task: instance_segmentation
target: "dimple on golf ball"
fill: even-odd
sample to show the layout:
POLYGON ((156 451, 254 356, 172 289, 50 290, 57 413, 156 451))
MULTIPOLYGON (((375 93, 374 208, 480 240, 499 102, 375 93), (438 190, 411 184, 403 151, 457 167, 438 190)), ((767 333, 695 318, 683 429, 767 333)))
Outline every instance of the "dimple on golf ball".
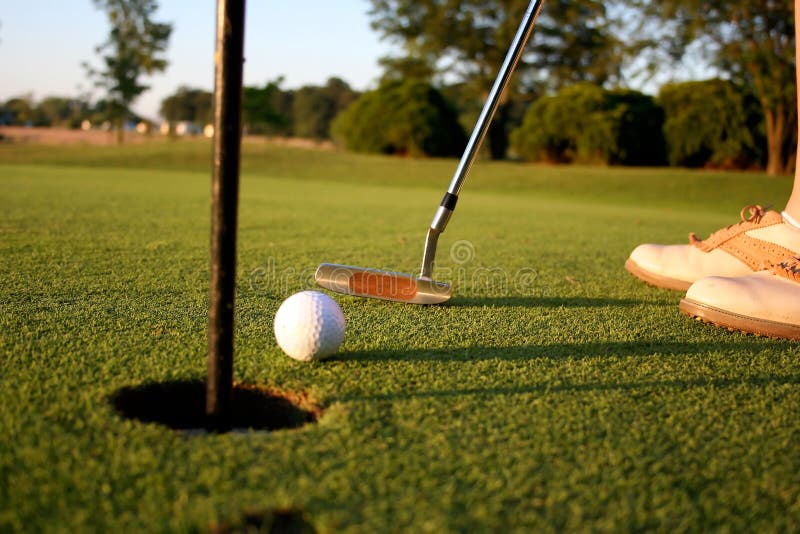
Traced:
POLYGON ((291 296, 282 303, 275 316, 274 325, 274 332, 278 344, 287 355, 298 361, 310 361, 325 358, 335 353, 345 338, 345 318, 341 309, 335 301, 327 295, 316 291, 302 291, 291 296))

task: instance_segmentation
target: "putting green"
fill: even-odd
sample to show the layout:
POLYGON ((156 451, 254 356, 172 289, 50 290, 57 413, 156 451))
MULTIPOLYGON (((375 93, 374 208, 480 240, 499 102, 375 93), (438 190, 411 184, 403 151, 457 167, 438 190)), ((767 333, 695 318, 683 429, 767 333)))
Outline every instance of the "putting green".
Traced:
POLYGON ((325 532, 410 531, 677 530, 788 531, 800 529, 800 367, 796 343, 742 336, 698 324, 678 314, 679 294, 647 287, 623 271, 625 256, 641 241, 684 242, 690 230, 702 235, 735 221, 742 204, 780 202, 788 195, 791 181, 760 176, 674 170, 555 167, 479 162, 440 245, 437 277, 455 283, 455 296, 446 306, 424 307, 336 296, 349 322, 341 354, 325 363, 301 364, 282 355, 272 336, 272 318, 282 299, 307 286, 316 264, 325 261, 404 271, 417 270, 426 229, 456 162, 395 159, 246 145, 241 191, 235 376, 239 382, 304 393, 325 409, 317 422, 298 429, 221 435, 187 434, 121 417, 109 401, 121 388, 204 379, 209 227, 208 144, 198 142, 103 148, 0 146, 0 514, 0 531, 188 531, 279 524, 325 532))

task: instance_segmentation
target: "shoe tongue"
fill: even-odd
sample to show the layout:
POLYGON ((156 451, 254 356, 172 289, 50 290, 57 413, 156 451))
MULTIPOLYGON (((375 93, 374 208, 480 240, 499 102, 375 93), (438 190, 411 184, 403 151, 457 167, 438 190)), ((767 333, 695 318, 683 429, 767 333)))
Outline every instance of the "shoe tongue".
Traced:
POLYGON ((759 216, 748 219, 744 219, 735 226, 742 226, 749 227, 748 230, 756 227, 767 226, 775 224, 779 224, 785 222, 782 216, 779 212, 772 210, 767 210, 762 212, 759 216))
POLYGON ((781 214, 774 210, 767 210, 762 217, 758 224, 773 224, 783 222, 783 218, 781 214))

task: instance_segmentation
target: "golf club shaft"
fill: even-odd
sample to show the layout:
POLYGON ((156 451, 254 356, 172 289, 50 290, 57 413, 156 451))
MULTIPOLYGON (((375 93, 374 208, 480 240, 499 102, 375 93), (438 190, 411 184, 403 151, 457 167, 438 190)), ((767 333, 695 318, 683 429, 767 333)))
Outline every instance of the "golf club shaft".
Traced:
POLYGON ((473 130, 446 194, 436 212, 427 235, 420 277, 429 278, 431 275, 438 237, 444 230, 455 208, 463 183, 475 160, 497 109, 502 95, 505 90, 518 63, 541 9, 544 0, 531 0, 492 87, 473 130))
POLYGON ((448 190, 451 195, 458 196, 461 190, 463 183, 475 160, 497 109, 502 95, 507 87, 533 29, 534 24, 544 0, 531 0, 498 74, 480 114, 455 173, 448 190))

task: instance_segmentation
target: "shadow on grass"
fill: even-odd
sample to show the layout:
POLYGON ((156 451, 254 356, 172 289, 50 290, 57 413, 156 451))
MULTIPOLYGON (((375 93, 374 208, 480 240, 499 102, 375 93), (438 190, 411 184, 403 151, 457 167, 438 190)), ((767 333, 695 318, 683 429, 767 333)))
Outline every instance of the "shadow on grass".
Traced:
POLYGON ((461 296, 455 295, 452 300, 447 302, 446 306, 465 307, 481 306, 506 307, 561 308, 559 307, 575 308, 616 306, 623 307, 644 304, 660 304, 651 300, 620 299, 610 298, 584 297, 580 296, 574 297, 521 296, 502 296, 498 297, 486 296, 461 296))
POLYGON ((789 346, 789 342, 774 340, 764 340, 757 338, 744 338, 738 341, 690 342, 657 339, 633 341, 573 343, 562 343, 505 347, 491 346, 478 346, 454 348, 439 348, 408 350, 403 349, 391 350, 342 352, 330 359, 334 361, 350 361, 370 363, 380 363, 386 361, 460 361, 464 362, 490 360, 520 361, 525 360, 546 359, 550 360, 583 359, 602 357, 626 357, 692 355, 699 353, 717 352, 743 354, 755 354, 767 348, 777 348, 789 346))
POLYGON ((337 402, 380 401, 391 401, 426 398, 440 398, 489 395, 496 396, 505 396, 527 394, 548 394, 594 392, 612 392, 616 391, 649 393, 654 390, 673 389, 708 388, 719 389, 739 386, 800 385, 800 375, 769 375, 734 378, 712 378, 682 379, 667 381, 647 381, 631 383, 583 383, 533 384, 526 386, 452 389, 428 391, 408 391, 370 395, 346 395, 332 399, 337 402))
POLYGON ((314 534, 316 531, 301 509, 277 509, 275 510, 245 512, 239 520, 234 522, 210 526, 209 533, 214 534, 265 533, 270 534, 314 534))
MULTIPOLYGON (((204 430, 211 425, 205 413, 206 389, 205 381, 170 381, 123 387, 111 396, 110 403, 122 417, 146 423, 155 423, 177 430, 204 430)), ((282 392, 250 385, 235 384, 232 395, 232 428, 237 429, 270 430, 298 428, 306 424, 316 422, 322 411, 304 395, 282 392)))

